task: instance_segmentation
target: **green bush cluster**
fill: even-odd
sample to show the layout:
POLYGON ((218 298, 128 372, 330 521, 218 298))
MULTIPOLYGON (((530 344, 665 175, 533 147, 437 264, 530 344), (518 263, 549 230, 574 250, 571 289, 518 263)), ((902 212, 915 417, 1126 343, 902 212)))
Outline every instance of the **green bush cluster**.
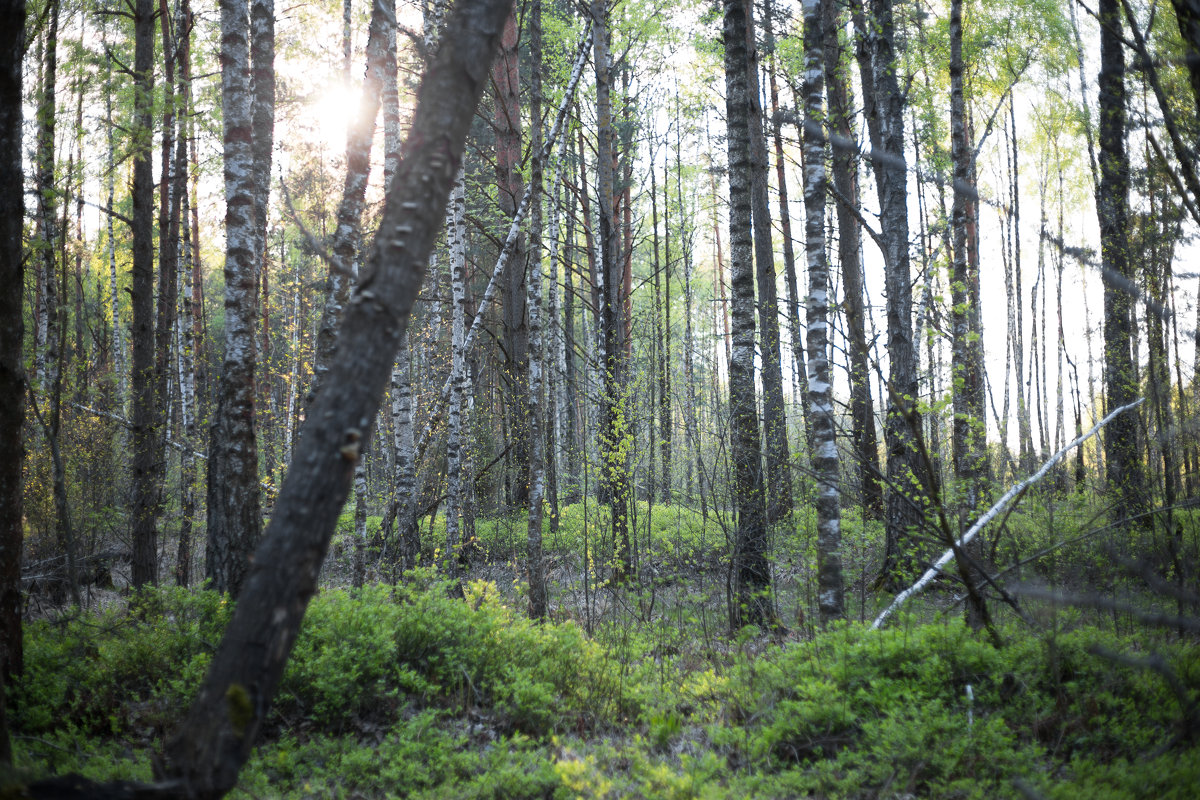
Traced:
POLYGON ((280 713, 297 713, 323 726, 342 727, 368 714, 392 720, 404 705, 434 705, 467 713, 484 713, 502 732, 519 731, 538 737, 561 728, 592 728, 620 711, 627 702, 612 679, 614 670, 601 648, 572 624, 536 624, 503 604, 494 585, 476 581, 465 586, 465 600, 450 596, 447 586, 428 571, 417 571, 401 586, 375 585, 353 592, 338 590, 325 592, 311 604, 279 692, 280 713))
MULTIPOLYGON (((1088 650, 1096 645, 1118 651, 1140 643, 1089 628, 1043 638, 1022 632, 1000 650, 960 625, 923 625, 875 632, 854 625, 827 633, 813 641, 775 651, 768 657, 738 659, 728 679, 722 718, 708 728, 710 740, 760 781, 782 780, 782 796, 798 791, 826 796, 853 796, 860 787, 887 787, 894 792, 936 797, 983 797, 1020 796, 1014 780, 1048 788, 1095 776, 1095 768, 1174 745, 1184 710, 1159 676, 1147 671, 1117 667, 1088 650)), ((1175 660, 1194 698, 1200 688, 1200 667, 1194 651, 1178 647, 1175 660)), ((763 784, 755 793, 771 795, 763 784)))
MULTIPOLYGON (((1186 641, 1167 642, 1080 626, 1065 612, 1055 634, 1003 628, 1004 648, 958 624, 918 624, 903 615, 886 631, 844 625, 804 641, 774 642, 747 628, 699 658, 684 632, 608 622, 590 639, 574 623, 536 624, 503 603, 494 584, 473 581, 457 597, 430 571, 415 571, 403 585, 322 592, 310 607, 258 750, 244 771, 237 796, 462 798, 1021 797, 1027 789, 1047 798, 1188 797, 1200 776, 1194 709, 1200 696, 1200 652, 1186 641), (1165 656, 1183 699, 1157 673, 1099 658, 1097 648, 1142 656, 1153 649, 1165 656)), ((130 609, 27 626, 27 672, 10 696, 18 765, 35 774, 78 771, 94 778, 149 779, 153 756, 195 691, 231 611, 227 600, 210 592, 160 590, 136 597, 130 609)))

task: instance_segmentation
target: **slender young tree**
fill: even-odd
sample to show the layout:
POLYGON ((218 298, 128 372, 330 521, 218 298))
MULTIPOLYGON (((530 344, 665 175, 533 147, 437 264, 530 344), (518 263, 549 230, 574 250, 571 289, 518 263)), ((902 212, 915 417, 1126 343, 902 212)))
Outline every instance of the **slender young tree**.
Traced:
MULTIPOLYGON (((516 249, 507 262, 503 279, 503 299, 502 310, 505 368, 508 377, 506 409, 510 416, 509 422, 511 482, 511 500, 514 505, 525 507, 528 502, 528 466, 530 454, 530 432, 526 417, 528 405, 529 336, 526 306, 528 259, 524 237, 518 239, 516 249)), ((517 18, 515 11, 506 25, 500 55, 493 67, 493 84, 495 88, 494 125, 496 129, 496 170, 499 205, 508 221, 514 218, 525 188, 522 173, 522 136, 517 18)))
POLYGON ((58 329, 61 303, 57 258, 62 239, 57 210, 60 191, 56 182, 57 78, 58 67, 57 42, 59 36, 60 0, 53 0, 49 5, 45 31, 39 42, 41 84, 38 92, 35 164, 36 214, 35 222, 36 244, 36 297, 35 370, 39 389, 47 398, 51 393, 61 366, 58 329))
POLYGON ((529 337, 529 377, 527 414, 525 422, 529 435, 528 473, 527 566, 529 577, 529 614, 532 619, 543 619, 547 614, 548 594, 542 540, 543 503, 545 496, 545 462, 544 435, 546 422, 543 371, 544 362, 542 301, 543 297, 542 242, 543 149, 542 144, 542 0, 532 0, 529 10, 529 24, 531 66, 530 129, 531 164, 530 177, 533 205, 530 212, 530 244, 527 306, 529 337))
POLYGON ((611 87, 613 71, 609 49, 610 45, 609 9, 605 0, 591 0, 590 12, 594 28, 593 49, 597 95, 597 183, 598 244, 600 255, 598 273, 603 279, 599 306, 603 351, 602 427, 600 432, 601 462, 610 503, 613 538, 618 551, 613 571, 618 579, 628 577, 632 571, 632 553, 629 533, 628 506, 630 489, 628 467, 629 414, 627 390, 628 368, 623 309, 624 260, 619 255, 619 231, 615 223, 614 165, 616 161, 611 103, 611 87))
POLYGON ((974 280, 968 258, 968 228, 974 189, 964 84, 962 0, 951 0, 949 26, 950 48, 950 99, 951 145, 954 172, 952 216, 953 239, 951 281, 952 313, 952 375, 954 418, 953 433, 953 461, 958 487, 960 522, 963 526, 979 505, 986 454, 984 437, 986 422, 975 402, 983 377, 978 370, 981 360, 975 351, 982 345, 972 322, 977 316, 972 307, 975 297, 971 287, 974 280))
POLYGON ((747 39, 748 19, 744 0, 724 0, 724 26, 727 134, 729 167, 732 354, 729 366, 731 455, 734 472, 733 494, 737 512, 737 528, 734 542, 730 620, 732 628, 748 624, 765 625, 774 620, 767 549, 768 545, 767 516, 758 423, 754 367, 755 340, 756 336, 751 205, 752 201, 751 126, 748 72, 750 67, 747 39))

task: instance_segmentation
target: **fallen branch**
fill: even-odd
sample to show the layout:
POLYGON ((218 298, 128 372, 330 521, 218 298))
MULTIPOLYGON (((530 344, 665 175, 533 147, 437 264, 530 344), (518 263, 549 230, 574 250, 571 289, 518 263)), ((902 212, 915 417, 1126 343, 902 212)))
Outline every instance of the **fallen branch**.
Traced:
MULTIPOLYGON (((973 539, 983 528, 1012 502, 1043 477, 1073 449, 1097 433, 1118 415, 1135 408, 1145 401, 1141 398, 1134 402, 1116 409, 1094 425, 1090 430, 1069 443, 1056 453, 1034 474, 1012 488, 969 528, 956 543, 960 548, 973 539)), ((905 602, 932 582, 954 555, 954 547, 946 551, 913 585, 896 596, 893 601, 873 622, 872 629, 880 629, 888 617, 905 602)))

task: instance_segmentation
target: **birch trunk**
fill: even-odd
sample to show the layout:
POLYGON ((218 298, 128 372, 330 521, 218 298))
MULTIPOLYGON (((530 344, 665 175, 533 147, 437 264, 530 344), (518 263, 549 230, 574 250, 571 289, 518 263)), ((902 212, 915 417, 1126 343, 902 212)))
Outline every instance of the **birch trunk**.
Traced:
POLYGON ((446 452, 447 466, 446 544, 441 564, 453 575, 462 544, 460 533, 460 516, 463 506, 464 417, 468 393, 472 391, 465 348, 465 338, 467 310, 466 283, 465 216, 465 192, 462 173, 460 172, 451 191, 447 223, 447 233, 450 258, 453 303, 452 314, 452 334, 451 396, 449 402, 446 452))
POLYGON ((828 18, 823 6, 832 0, 804 0, 804 138, 804 195, 806 215, 805 238, 809 286, 807 302, 808 383, 813 433, 813 466, 817 483, 818 608, 821 624, 825 625, 844 616, 844 593, 841 550, 839 456, 836 443, 831 370, 828 357, 829 277, 824 227, 826 184, 824 144, 827 138, 822 127, 825 68, 824 41, 827 34, 823 27, 828 18))
POLYGON ((256 238, 256 171, 254 166, 250 26, 250 11, 247 0, 221 0, 221 44, 226 243, 225 258, 225 350, 210 441, 208 468, 208 536, 206 554, 206 574, 215 589, 238 595, 250 566, 249 559, 259 541, 261 526, 257 439, 255 427, 255 375, 256 367, 255 328, 256 238))
POLYGON ((526 425, 529 435, 529 504, 527 524, 527 564, 529 575, 529 614, 532 619, 544 619, 547 613, 548 596, 542 538, 543 503, 545 493, 544 442, 545 420, 543 390, 542 283, 542 240, 541 236, 543 179, 542 116, 542 0, 532 0, 529 12, 530 55, 531 59, 531 169, 530 178, 534 201, 530 217, 530 272, 528 280, 529 380, 526 425))

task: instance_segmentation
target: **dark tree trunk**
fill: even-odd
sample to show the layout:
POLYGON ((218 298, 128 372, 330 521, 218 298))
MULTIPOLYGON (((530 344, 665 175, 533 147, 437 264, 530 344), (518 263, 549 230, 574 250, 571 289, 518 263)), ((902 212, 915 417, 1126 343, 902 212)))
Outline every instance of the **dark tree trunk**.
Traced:
POLYGON ((132 227, 132 431, 133 435, 132 584, 138 586, 157 583, 157 517, 161 497, 159 436, 155 392, 155 336, 153 232, 154 196, 150 142, 152 103, 153 99, 154 7, 152 0, 137 0, 135 7, 135 76, 134 123, 138 144, 134 151, 132 197, 133 206, 132 227))
POLYGON ((827 1, 824 5, 825 24, 824 65, 828 87, 828 102, 830 125, 836 138, 832 152, 832 179, 837 193, 851 204, 851 210, 838 204, 838 256, 842 274, 849 356, 849 377, 852 424, 851 436, 862 498, 863 515, 866 519, 879 520, 883 518, 883 489, 879 467, 877 438, 870 376, 871 371, 866 333, 866 320, 860 225, 855 211, 860 202, 858 163, 853 127, 853 104, 849 89, 849 75, 842 57, 840 35, 843 18, 835 3, 827 1))
MULTIPOLYGON (((529 427, 525 416, 528 405, 529 337, 526 304, 526 283, 528 255, 523 239, 518 239, 517 247, 504 269, 502 316, 507 379, 505 408, 510 416, 509 431, 510 440, 509 459, 513 505, 524 507, 528 504, 529 427)), ((493 81, 495 89, 496 167, 499 205, 506 218, 512 220, 523 193, 519 68, 517 22, 515 12, 506 24, 500 54, 493 67, 493 81)))
POLYGON ((1197 118, 1200 118, 1200 0, 1171 0, 1174 9, 1181 37, 1184 43, 1186 60, 1196 111, 1197 118))
POLYGON ((240 601, 195 702, 167 746, 168 774, 180 780, 192 798, 218 798, 234 785, 239 770, 250 754, 269 709, 308 604, 338 516, 348 494, 364 435, 361 421, 375 419, 399 342, 405 331, 443 215, 449 190, 462 158, 466 133, 489 74, 491 58, 480 55, 494 53, 509 6, 504 0, 458 3, 438 54, 423 83, 405 154, 388 193, 379 231, 339 334, 343 356, 331 368, 328 384, 315 400, 265 537, 254 559, 240 601))
POLYGON ((773 232, 768 200, 768 160, 762 108, 752 0, 746 0, 747 69, 746 75, 751 168, 751 198, 754 240, 754 255, 758 294, 758 315, 761 332, 761 371, 763 386, 763 410, 766 469, 768 522, 774 523, 790 515, 792 508, 792 481, 782 377, 779 316, 773 243, 773 232))
MULTIPOLYGON (((24 327, 23 303, 24 275, 22 232, 25 208, 23 192, 9 190, 0 201, 0 451, 6 455, 0 459, 0 677, 6 685, 23 670, 23 647, 21 617, 21 553, 24 540, 22 474, 24 449, 22 432, 25 412, 24 327)), ((22 68, 26 13, 25 0, 3 0, 0 4, 0 186, 22 186, 22 68)), ((3 695, 0 691, 0 763, 12 762, 3 695)))
POLYGON ((732 567, 732 591, 730 599, 730 623, 734 629, 746 624, 765 625, 774 620, 767 549, 767 514, 758 423, 754 367, 755 341, 755 305, 752 248, 752 207, 751 108, 748 75, 750 67, 747 39, 748 22, 744 0, 724 0, 724 27, 728 161, 729 169, 732 355, 729 366, 731 456, 734 470, 733 489, 737 518, 732 567))
POLYGON ((950 88, 951 147, 954 173, 952 215, 953 242, 951 280, 952 314, 952 376, 954 419, 953 428, 953 463, 958 484, 959 522, 963 527, 978 506, 982 490, 986 421, 979 412, 975 400, 982 377, 978 369, 981 360, 976 352, 981 345, 974 321, 978 315, 973 306, 978 294, 970 290, 975 280, 973 265, 968 257, 968 233, 974 231, 972 208, 974 177, 971 162, 972 143, 969 139, 964 84, 962 0, 952 0, 949 24, 951 54, 950 63, 950 88))
POLYGON ((904 99, 897 76, 898 60, 894 48, 893 0, 871 0, 870 32, 867 36, 874 97, 866 98, 866 82, 864 78, 864 101, 869 115, 873 116, 878 138, 873 132, 873 165, 881 208, 881 230, 884 243, 887 344, 889 359, 888 400, 884 429, 887 452, 888 493, 886 512, 886 541, 882 576, 889 586, 900 586, 915 569, 918 560, 913 532, 921 526, 927 501, 923 487, 930 485, 927 465, 921 463, 916 444, 921 434, 920 414, 915 402, 918 395, 917 366, 912 334, 910 257, 908 247, 907 171, 904 147, 904 99))
MULTIPOLYGON (((1134 291, 1128 248, 1129 161, 1126 149, 1125 68, 1119 0, 1101 0, 1099 7, 1101 30, 1101 64, 1099 78, 1099 165, 1100 179, 1096 199, 1101 239, 1101 258, 1104 271, 1104 324, 1106 403, 1107 409, 1115 409, 1133 401, 1139 391, 1131 344, 1134 334, 1131 313, 1131 302, 1134 291)), ((1145 507, 1142 468, 1138 457, 1137 438, 1138 416, 1123 413, 1106 427, 1104 441, 1107 486, 1119 499, 1119 514, 1123 517, 1133 516, 1145 507)))
POLYGON ((603 276, 603 287, 600 300, 600 323, 603 341, 603 411, 600 435, 602 469, 612 512, 613 540, 617 549, 615 575, 618 580, 627 577, 632 573, 632 556, 627 515, 630 485, 626 460, 630 413, 626 385, 627 357, 623 309, 624 261, 619 252, 619 233, 615 224, 614 146, 611 104, 612 66, 610 62, 608 12, 604 0, 592 0, 590 8, 594 27, 594 59, 597 89, 597 195, 600 256, 599 270, 603 276))

